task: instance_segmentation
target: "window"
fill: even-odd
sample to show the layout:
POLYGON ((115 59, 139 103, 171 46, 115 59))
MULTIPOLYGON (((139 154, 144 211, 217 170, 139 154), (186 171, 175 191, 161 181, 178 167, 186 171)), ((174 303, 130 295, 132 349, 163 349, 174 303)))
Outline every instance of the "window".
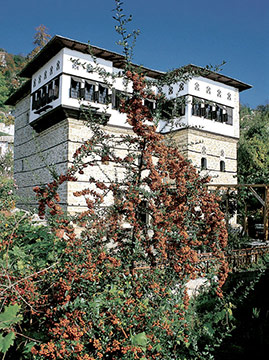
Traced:
POLYGON ((40 74, 38 78, 38 83, 41 83, 41 80, 42 78, 40 74))
POLYGON ((47 86, 43 86, 41 90, 41 107, 45 106, 47 103, 48 97, 47 86))
POLYGON ((183 91, 184 89, 184 83, 180 83, 179 87, 179 91, 183 91))
POLYGON ((229 125, 233 125, 233 109, 229 107, 226 107, 227 115, 227 124, 229 125))
POLYGON ((199 83, 197 82, 196 82, 194 87, 196 91, 199 91, 200 89, 199 83))
POLYGON ((216 121, 221 122, 223 122, 223 109, 221 107, 217 106, 216 107, 216 121))
POLYGON ((84 99, 88 101, 92 101, 93 103, 94 99, 95 89, 95 84, 90 82, 86 80, 85 83, 84 95, 84 99))
POLYGON ((45 106, 49 103, 58 98, 59 96, 59 85, 60 79, 58 76, 57 78, 52 81, 51 81, 38 90, 34 93, 32 95, 32 110, 37 110, 45 106))
POLYGON ((231 93, 228 93, 227 96, 227 100, 229 100, 230 102, 231 98, 231 93))
POLYGON ((200 99, 198 98, 193 97, 192 108, 192 115, 201 117, 202 116, 201 107, 202 103, 200 99))
POLYGON ((33 83, 33 87, 36 87, 36 79, 34 79, 33 83))
POLYGON ((203 146, 201 151, 202 155, 206 155, 206 148, 207 147, 203 146))
POLYGON ((44 79, 47 79, 47 70, 45 70, 44 75, 44 79))
POLYGON ((50 69, 50 75, 54 74, 53 73, 53 66, 51 66, 50 69))
POLYGON ((107 104, 108 102, 108 88, 100 84, 99 85, 99 89, 97 95, 97 102, 103 104, 107 104))
POLYGON ((207 159, 204 157, 202 157, 201 160, 201 170, 206 170, 207 168, 207 159))
POLYGON ((206 92, 207 94, 211 94, 211 89, 208 85, 206 88, 206 92))
POLYGON ((60 68, 60 60, 58 60, 56 66, 56 70, 59 70, 60 68))
POLYGON ((220 170, 221 172, 225 172, 225 163, 222 159, 220 162, 220 170))
POLYGON ((128 101, 130 97, 131 94, 113 88, 112 91, 112 108, 114 109, 118 109, 120 108, 121 100, 123 100, 128 101))
POLYGON ((145 99, 144 101, 144 105, 148 108, 151 113, 154 111, 155 107, 156 104, 154 100, 149 99, 145 99))
POLYGON ((217 97, 221 97, 222 95, 222 94, 221 90, 217 90, 217 97))
POLYGON ((205 107, 205 118, 207 119, 211 119, 211 116, 212 106, 208 104, 206 104, 205 107))
POLYGON ((59 78, 56 78, 54 81, 54 99, 58 98, 59 96, 59 78))
POLYGON ((82 80, 80 78, 72 77, 71 76, 71 80, 70 97, 72 98, 76 98, 76 99, 80 97, 81 83, 82 80))

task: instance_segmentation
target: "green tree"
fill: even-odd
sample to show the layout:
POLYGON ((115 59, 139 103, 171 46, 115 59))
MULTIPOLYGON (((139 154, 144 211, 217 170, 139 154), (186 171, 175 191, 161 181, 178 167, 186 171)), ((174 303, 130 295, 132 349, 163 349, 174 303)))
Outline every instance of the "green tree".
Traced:
POLYGON ((5 110, 6 110, 7 107, 4 104, 4 103, 7 99, 9 94, 9 90, 7 85, 7 81, 1 71, 0 74, 0 109, 5 110))
POLYGON ((240 133, 240 137, 238 149, 238 177, 240 183, 267 183, 269 178, 269 113, 268 106, 260 106, 255 110, 251 110, 245 107, 241 108, 240 133))
MULTIPOLYGON (((2 305, 9 305, 11 301, 18 303, 24 316, 20 325, 30 340, 34 360, 55 359, 77 360, 113 359, 210 359, 216 336, 221 328, 225 332, 229 322, 231 309, 223 300, 221 288, 227 276, 228 267, 223 253, 227 237, 223 217, 214 195, 208 192, 204 186, 206 179, 200 178, 195 169, 171 144, 167 144, 163 135, 156 132, 156 121, 153 117, 152 110, 144 103, 145 99, 158 100, 144 74, 130 63, 131 48, 127 45, 133 34, 128 34, 125 27, 129 20, 123 13, 120 0, 116 0, 116 18, 126 57, 126 67, 123 71, 123 80, 132 85, 133 91, 130 97, 121 99, 120 111, 125 114, 133 134, 112 134, 106 129, 107 115, 105 110, 101 115, 82 108, 92 135, 75 152, 72 165, 65 174, 55 174, 53 182, 34 189, 39 201, 39 214, 43 216, 47 208, 50 231, 44 231, 45 240, 39 233, 33 237, 27 234, 27 241, 23 241, 28 226, 21 228, 18 223, 2 222, 1 264, 3 271, 3 280, 0 289, 2 305), (86 201, 87 210, 70 219, 64 213, 59 203, 58 187, 67 181, 74 181, 92 166, 101 168, 103 179, 95 171, 91 172, 87 188, 74 193, 86 201), (196 313, 204 310, 191 308, 186 288, 187 281, 200 275, 206 277, 214 294, 212 299, 221 309, 215 312, 212 321, 207 317, 196 322, 196 313), (200 250, 208 250, 215 256, 208 271, 199 258, 200 250), (74 222, 84 230, 79 236, 73 227, 74 222), (116 169, 114 178, 107 169, 109 163, 116 169), (208 340, 201 341, 199 333, 208 340)), ((111 76, 97 63, 93 70, 102 75, 108 86, 112 86, 111 76)), ((16 338, 16 346, 9 350, 10 359, 23 355, 16 338)), ((179 81, 175 72, 172 81, 179 81)))

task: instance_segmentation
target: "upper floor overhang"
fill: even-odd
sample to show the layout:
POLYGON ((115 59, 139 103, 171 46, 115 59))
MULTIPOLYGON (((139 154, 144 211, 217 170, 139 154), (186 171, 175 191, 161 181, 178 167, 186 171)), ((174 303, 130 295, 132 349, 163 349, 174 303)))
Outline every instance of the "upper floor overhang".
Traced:
MULTIPOLYGON (((104 59, 112 62, 115 68, 123 69, 127 63, 124 55, 98 47, 57 35, 55 35, 44 47, 25 67, 21 72, 20 76, 29 79, 56 54, 64 48, 68 48, 85 54, 94 55, 95 57, 104 59)), ((191 64, 190 64, 174 70, 173 71, 177 72, 181 71, 182 73, 191 72, 193 76, 201 76, 217 82, 225 84, 238 89, 240 92, 251 88, 253 86, 211 70, 191 64)), ((31 92, 31 81, 29 80, 6 100, 6 105, 14 105, 24 97, 31 92)), ((153 79, 159 79, 165 76, 167 73, 159 71, 133 64, 135 66, 147 76, 153 79)))

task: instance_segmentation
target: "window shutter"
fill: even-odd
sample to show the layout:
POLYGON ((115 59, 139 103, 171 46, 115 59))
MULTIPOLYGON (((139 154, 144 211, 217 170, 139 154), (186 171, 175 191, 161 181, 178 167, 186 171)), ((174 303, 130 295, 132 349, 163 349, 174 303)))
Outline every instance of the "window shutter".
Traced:
POLYGON ((112 108, 115 109, 117 108, 116 103, 116 89, 114 88, 112 88, 112 92, 111 97, 112 108))
POLYGON ((79 97, 83 99, 85 99, 85 88, 81 88, 79 92, 79 97))
POLYGON ((94 92, 94 100, 95 102, 99 102, 99 91, 100 90, 94 92))

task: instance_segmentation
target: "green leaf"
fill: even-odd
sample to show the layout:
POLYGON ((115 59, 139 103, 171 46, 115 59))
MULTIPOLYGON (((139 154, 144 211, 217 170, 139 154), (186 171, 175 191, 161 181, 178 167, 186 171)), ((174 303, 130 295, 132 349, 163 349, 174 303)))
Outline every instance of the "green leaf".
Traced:
POLYGON ((13 332, 11 332, 4 336, 0 334, 0 352, 5 353, 6 353, 10 346, 12 346, 14 342, 15 337, 15 333, 13 332))
POLYGON ((31 352, 32 347, 37 343, 34 342, 29 342, 28 344, 24 346, 23 353, 24 354, 32 353, 31 352))
POLYGON ((143 348, 146 348, 148 340, 146 336, 145 332, 144 332, 131 336, 131 341, 132 345, 137 346, 139 346, 143 348))
POLYGON ((0 329, 4 329, 9 327, 12 325, 17 323, 22 320, 22 316, 16 314, 19 312, 20 308, 20 306, 16 304, 14 305, 9 305, 7 308, 6 306, 4 312, 0 314, 0 329))

